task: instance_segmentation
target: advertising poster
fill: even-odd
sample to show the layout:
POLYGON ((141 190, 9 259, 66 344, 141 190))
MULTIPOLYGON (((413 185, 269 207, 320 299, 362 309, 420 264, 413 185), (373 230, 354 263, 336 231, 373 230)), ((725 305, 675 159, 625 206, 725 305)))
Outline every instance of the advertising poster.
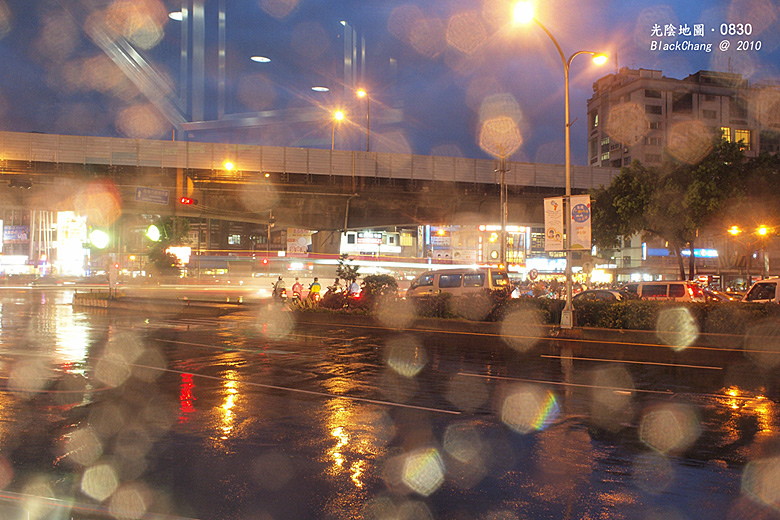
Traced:
POLYGON ((558 251, 563 250, 563 197, 555 197, 553 198, 544 198, 544 205, 545 233, 545 251, 558 251))
POLYGON ((570 249, 591 249, 591 218, 590 195, 578 195, 570 197, 571 205, 571 242, 570 249))
POLYGON ((287 240, 286 249, 288 254, 303 254, 307 253, 311 244, 311 231, 306 229, 291 228, 287 228, 287 240))

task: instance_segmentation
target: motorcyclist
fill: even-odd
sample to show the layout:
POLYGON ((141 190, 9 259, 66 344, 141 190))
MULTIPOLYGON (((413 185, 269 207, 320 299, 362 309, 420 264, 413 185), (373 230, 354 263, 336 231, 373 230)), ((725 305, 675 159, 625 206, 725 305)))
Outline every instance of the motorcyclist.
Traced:
POLYGON ((316 300, 320 298, 321 285, 318 281, 318 277, 315 277, 313 283, 310 285, 308 299, 316 300))
POLYGON ((278 279, 274 285, 273 292, 273 296, 276 298, 281 298, 283 295, 286 288, 285 283, 281 275, 278 279))
POLYGON ((302 290, 303 288, 301 283, 300 282, 298 277, 295 277, 295 282, 292 287, 292 295, 294 299, 301 300, 302 298, 302 290))

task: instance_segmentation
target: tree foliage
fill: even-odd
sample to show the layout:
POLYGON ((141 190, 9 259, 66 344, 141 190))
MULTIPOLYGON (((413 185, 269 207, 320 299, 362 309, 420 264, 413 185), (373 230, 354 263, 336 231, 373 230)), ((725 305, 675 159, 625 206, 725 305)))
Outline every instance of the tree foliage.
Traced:
POLYGON ((155 224, 159 228, 161 237, 159 241, 150 243, 148 255, 149 262, 157 273, 164 276, 169 276, 178 275, 180 271, 179 261, 177 257, 167 252, 168 247, 184 245, 188 243, 188 236, 190 227, 189 220, 172 216, 160 218, 155 224))
MULTIPOLYGON (((593 192, 593 237, 598 247, 611 248, 635 234, 642 233, 653 235, 665 241, 678 259, 681 280, 687 278, 682 252, 686 247, 693 252, 700 231, 716 223, 735 204, 744 199, 746 191, 744 172, 748 165, 744 158, 740 144, 719 140, 708 155, 694 165, 670 161, 657 168, 648 168, 636 161, 623 169, 608 187, 602 187, 593 192)), ((689 255, 688 277, 694 277, 694 255, 689 255)))

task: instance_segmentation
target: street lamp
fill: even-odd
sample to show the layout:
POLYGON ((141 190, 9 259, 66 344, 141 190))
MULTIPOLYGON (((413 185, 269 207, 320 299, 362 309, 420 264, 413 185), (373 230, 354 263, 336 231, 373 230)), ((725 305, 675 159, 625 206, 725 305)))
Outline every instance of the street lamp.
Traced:
POLYGON ((368 94, 366 90, 361 88, 356 93, 359 98, 366 97, 366 151, 369 152, 369 135, 370 112, 370 99, 368 94))
POLYGON ((762 256, 761 254, 762 264, 762 280, 766 278, 767 273, 767 269, 766 254, 765 249, 766 237, 768 233, 768 229, 766 225, 761 225, 756 231, 760 238, 762 256))
POLYGON ((345 116, 342 110, 338 110, 334 112, 333 117, 332 140, 331 150, 334 151, 335 141, 335 132, 336 126, 339 122, 343 120, 345 116))
POLYGON ((572 278, 571 231, 570 227, 571 213, 570 203, 571 191, 571 163, 570 140, 570 113, 569 90, 569 72, 572 60, 580 54, 590 54, 593 58, 593 62, 597 65, 603 65, 607 60, 606 54, 589 51, 577 51, 567 59, 559 44, 550 31, 534 16, 533 7, 529 2, 518 2, 514 8, 513 16, 515 21, 519 23, 526 23, 533 21, 544 31, 554 44, 561 58, 564 70, 565 90, 565 211, 564 227, 566 239, 565 243, 566 259, 566 299, 564 308, 562 312, 561 323, 561 328, 572 328, 573 324, 572 289, 572 278))

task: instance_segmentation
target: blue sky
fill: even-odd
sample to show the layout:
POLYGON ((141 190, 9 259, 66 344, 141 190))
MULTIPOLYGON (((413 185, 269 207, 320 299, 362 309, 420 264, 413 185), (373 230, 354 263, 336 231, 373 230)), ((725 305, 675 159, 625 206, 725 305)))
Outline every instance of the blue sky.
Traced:
MULTIPOLYGON (((372 150, 485 158, 491 155, 480 147, 480 114, 485 112, 486 100, 499 98, 519 127, 521 142, 512 159, 534 162, 563 162, 563 66, 552 42, 537 25, 513 26, 510 22, 511 2, 500 0, 469 1, 315 0, 230 0, 226 2, 226 62, 225 106, 227 115, 272 110, 279 114, 278 124, 216 133, 195 133, 190 139, 290 146, 329 147, 331 138, 330 109, 337 106, 347 111, 349 122, 338 127, 338 148, 360 150, 365 148, 365 106, 343 89, 343 20, 348 21, 366 41, 365 87, 370 91, 372 150), (314 107, 322 111, 322 121, 303 124, 284 119, 295 110, 314 107), (273 61, 262 65, 249 60, 250 55, 268 55, 273 61), (315 83, 331 87, 331 92, 321 95, 310 90, 315 83)), ((111 20, 118 26, 134 15, 141 29, 131 35, 137 49, 178 93, 180 89, 180 24, 164 16, 182 3, 162 0, 110 0, 99 13, 77 13, 75 0, 0 0, 0 58, 7 73, 0 78, 0 126, 3 130, 171 139, 172 127, 86 36, 95 20, 111 20)), ((571 66, 572 150, 574 163, 585 163, 585 106, 595 80, 615 70, 615 53, 618 67, 661 69, 666 76, 682 78, 701 69, 739 72, 754 82, 776 81, 779 76, 780 6, 773 0, 695 1, 549 1, 537 5, 536 18, 552 32, 567 56, 579 50, 605 51, 612 56, 608 64, 598 68, 582 55, 571 66), (686 40, 713 44, 712 52, 652 51, 653 27, 704 25, 704 37, 666 36, 662 42, 686 40), (741 24, 753 33, 742 38, 720 34, 722 24, 741 24), (761 41, 761 50, 736 51, 736 40, 761 41), (732 47, 724 53, 717 48, 721 40, 730 39, 732 47)), ((207 11, 207 118, 216 118, 216 11, 207 11)))

